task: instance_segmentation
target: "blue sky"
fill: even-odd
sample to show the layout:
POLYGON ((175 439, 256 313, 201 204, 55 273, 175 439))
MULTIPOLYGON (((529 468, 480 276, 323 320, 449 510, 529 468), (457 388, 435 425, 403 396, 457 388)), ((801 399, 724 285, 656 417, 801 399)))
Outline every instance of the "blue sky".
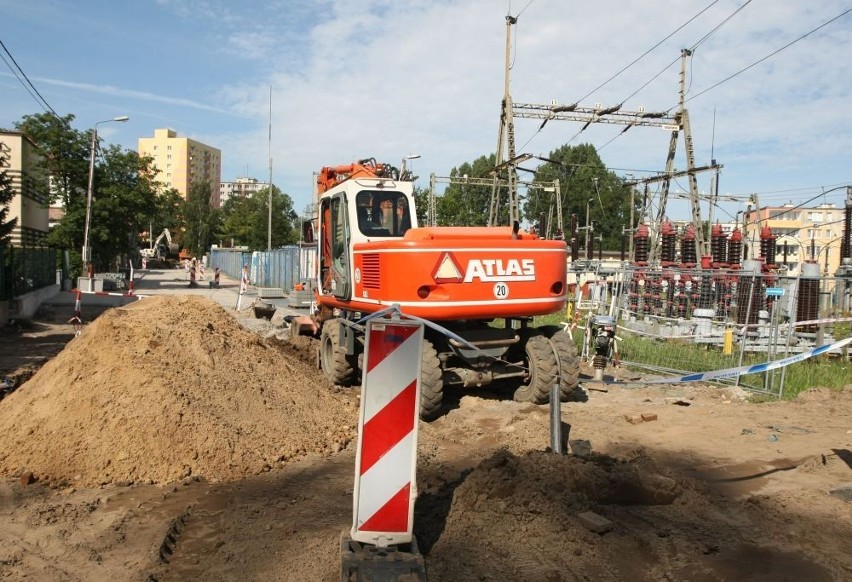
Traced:
MULTIPOLYGON (((693 46, 740 7, 746 6, 697 47, 688 72, 688 101, 697 165, 709 164, 711 155, 723 166, 719 191, 738 197, 757 192, 760 205, 799 203, 852 181, 852 12, 715 88, 703 91, 851 8, 842 0, 685 0, 569 2, 565 0, 296 0, 230 2, 225 0, 28 0, 0 0, 0 38, 41 94, 59 115, 74 114, 77 130, 118 115, 130 115, 130 122, 102 124, 98 131, 105 141, 136 150, 137 140, 164 126, 222 150, 223 181, 244 175, 268 178, 269 94, 272 86, 272 139, 273 181, 292 197, 299 212, 310 202, 312 173, 327 165, 340 165, 368 156, 397 165, 406 154, 422 155, 411 163, 422 187, 428 187, 430 173, 446 177, 453 167, 495 151, 504 81, 505 14, 519 15, 512 46, 511 94, 515 102, 613 105, 623 101, 625 109, 665 110, 677 104, 679 65, 680 48, 693 46), (703 13, 619 76, 597 90, 593 90, 704 9, 703 13)), ((515 121, 517 151, 544 156, 563 143, 598 145, 603 161, 621 176, 630 170, 639 177, 664 168, 670 134, 659 129, 635 128, 613 140, 622 127, 598 124, 577 135, 581 124, 551 121, 540 133, 538 120, 515 121)), ((4 64, 0 62, 0 127, 9 128, 24 115, 43 111, 4 64)), ((713 216, 725 220, 745 206, 742 202, 723 202, 713 216)), ((845 187, 814 200, 844 204, 845 187)), ((673 201, 669 206, 671 218, 686 218, 687 204, 673 201)), ((699 175, 699 190, 710 191, 710 173, 699 175)), ((686 168, 681 139, 675 166, 686 168)), ((679 180, 672 190, 688 189, 687 180, 679 180)))

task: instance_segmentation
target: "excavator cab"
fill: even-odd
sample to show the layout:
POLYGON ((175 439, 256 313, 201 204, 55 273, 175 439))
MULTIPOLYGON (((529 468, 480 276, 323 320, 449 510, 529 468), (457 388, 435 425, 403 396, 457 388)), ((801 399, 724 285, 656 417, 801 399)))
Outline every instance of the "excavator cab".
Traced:
POLYGON ((340 299, 349 299, 351 295, 350 267, 351 263, 351 231, 345 193, 341 192, 330 196, 322 198, 320 202, 320 228, 321 232, 320 265, 320 277, 321 289, 323 293, 329 293, 340 299))

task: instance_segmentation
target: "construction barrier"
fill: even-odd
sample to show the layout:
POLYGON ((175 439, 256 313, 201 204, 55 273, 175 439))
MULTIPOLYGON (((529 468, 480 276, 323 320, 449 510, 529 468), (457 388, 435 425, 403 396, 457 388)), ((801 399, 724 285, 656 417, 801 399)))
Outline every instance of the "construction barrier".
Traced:
POLYGON ((410 543, 412 539, 414 503, 416 496, 416 457, 420 383, 420 366, 424 332, 422 323, 400 319, 376 318, 368 321, 366 335, 355 477, 352 540, 381 547, 410 543))

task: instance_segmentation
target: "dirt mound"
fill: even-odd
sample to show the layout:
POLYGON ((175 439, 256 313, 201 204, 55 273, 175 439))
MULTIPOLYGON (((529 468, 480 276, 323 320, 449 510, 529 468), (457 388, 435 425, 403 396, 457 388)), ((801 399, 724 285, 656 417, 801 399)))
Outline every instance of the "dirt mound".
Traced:
POLYGON ((6 444, 0 452, 0 472, 9 475, 31 470, 40 480, 84 486, 128 482, 168 483, 190 476, 201 476, 212 481, 230 481, 269 469, 290 459, 312 453, 327 454, 341 450, 355 437, 357 421, 356 393, 336 391, 298 360, 242 328, 219 304, 205 298, 189 296, 162 296, 149 298, 102 315, 24 385, 0 403, 0 434, 6 435, 6 444))

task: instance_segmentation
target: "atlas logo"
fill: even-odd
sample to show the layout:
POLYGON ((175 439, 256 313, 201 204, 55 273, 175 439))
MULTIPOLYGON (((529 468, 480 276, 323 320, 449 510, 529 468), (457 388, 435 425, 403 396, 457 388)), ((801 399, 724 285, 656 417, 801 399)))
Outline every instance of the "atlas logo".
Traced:
POLYGON ((533 259, 509 259, 505 261, 498 259, 471 259, 468 263, 463 282, 471 282, 477 279, 482 282, 515 281, 535 281, 535 263, 533 259))
POLYGON ((469 259, 463 276, 461 266, 451 252, 445 252, 439 260, 432 274, 434 280, 438 283, 469 283, 474 281, 491 282, 535 281, 535 259, 469 259))

